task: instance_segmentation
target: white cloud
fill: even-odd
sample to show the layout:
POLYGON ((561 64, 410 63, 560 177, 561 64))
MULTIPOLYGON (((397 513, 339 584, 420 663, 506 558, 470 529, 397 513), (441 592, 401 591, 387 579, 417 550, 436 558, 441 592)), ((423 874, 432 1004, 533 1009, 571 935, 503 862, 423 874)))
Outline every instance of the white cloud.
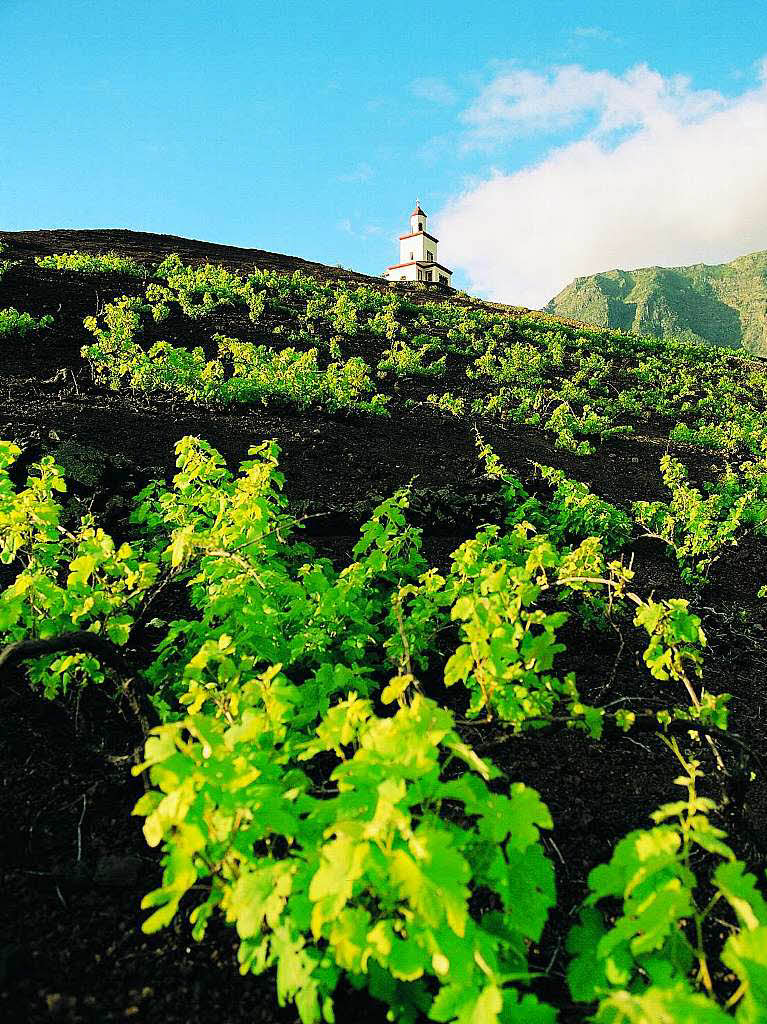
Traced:
POLYGON ((720 262, 767 246, 767 59, 760 65, 761 84, 735 98, 693 89, 684 77, 666 78, 641 65, 620 76, 573 67, 559 68, 546 77, 526 70, 505 71, 488 86, 464 115, 470 143, 498 144, 518 135, 582 124, 578 140, 551 150, 539 163, 511 174, 490 170, 449 203, 436 218, 444 261, 465 270, 473 289, 505 301, 539 307, 575 277, 614 268, 720 262))
POLYGON ((358 164, 348 172, 339 176, 338 180, 343 183, 350 184, 361 184, 367 182, 375 173, 374 169, 368 162, 363 162, 358 164))
POLYGON ((410 87, 412 94, 418 98, 441 105, 449 106, 457 102, 457 95, 451 86, 441 79, 434 77, 422 77, 411 82, 410 87))
POLYGON ((363 240, 378 236, 384 236, 385 232, 379 225, 368 223, 355 226, 350 218, 343 218, 337 222, 336 229, 357 239, 363 240))
POLYGON ((606 42, 617 41, 617 38, 609 31, 597 26, 577 26, 573 32, 573 36, 578 39, 594 40, 600 42, 606 42))
POLYGON ((620 77, 606 71, 588 71, 577 65, 567 65, 544 74, 521 69, 510 69, 497 76, 460 117, 469 127, 467 145, 495 143, 511 137, 554 132, 577 125, 589 119, 595 121, 591 133, 602 136, 624 129, 667 124, 675 118, 685 120, 701 116, 724 105, 724 98, 714 91, 692 91, 689 79, 682 76, 666 78, 644 65, 636 65, 620 77))

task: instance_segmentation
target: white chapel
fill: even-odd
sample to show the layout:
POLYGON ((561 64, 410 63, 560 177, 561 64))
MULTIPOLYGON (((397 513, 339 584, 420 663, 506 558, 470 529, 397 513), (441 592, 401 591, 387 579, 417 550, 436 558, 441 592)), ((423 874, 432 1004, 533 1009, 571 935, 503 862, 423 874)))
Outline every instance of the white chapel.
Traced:
POLYGON ((400 236, 400 262, 387 268, 382 277, 389 281, 432 282, 450 286, 452 271, 437 263, 437 251, 438 239, 426 231, 427 216, 417 200, 415 209, 410 216, 410 232, 400 236))

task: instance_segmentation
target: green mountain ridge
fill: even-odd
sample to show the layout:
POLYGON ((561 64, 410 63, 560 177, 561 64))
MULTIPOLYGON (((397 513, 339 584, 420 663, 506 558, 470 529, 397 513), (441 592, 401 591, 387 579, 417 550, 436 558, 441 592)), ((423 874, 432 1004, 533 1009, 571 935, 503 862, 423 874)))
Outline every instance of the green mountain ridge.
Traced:
POLYGON ((743 347, 755 355, 767 355, 767 250, 740 257, 728 263, 717 265, 698 264, 685 267, 650 267, 630 271, 614 270, 577 278, 544 306, 545 312, 611 328, 668 339, 673 337, 728 347, 743 347))

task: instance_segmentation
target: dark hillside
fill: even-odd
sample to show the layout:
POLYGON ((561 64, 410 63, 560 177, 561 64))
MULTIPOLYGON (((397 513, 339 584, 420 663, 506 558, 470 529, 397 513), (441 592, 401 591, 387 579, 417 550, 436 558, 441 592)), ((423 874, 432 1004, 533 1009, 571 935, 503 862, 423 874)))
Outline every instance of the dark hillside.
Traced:
POLYGON ((25 232, 0 232, 0 241, 7 246, 6 256, 10 258, 31 257, 75 250, 90 253, 100 253, 111 250, 140 261, 156 262, 173 252, 178 253, 186 263, 203 262, 220 263, 232 269, 247 270, 255 266, 285 274, 300 270, 326 280, 345 280, 366 284, 375 279, 363 274, 308 261, 297 257, 255 249, 249 249, 183 238, 178 236, 138 232, 122 229, 101 229, 87 230, 60 229, 25 232))
MULTIPOLYGON (((643 600, 687 599, 707 636, 701 679, 686 661, 695 686, 714 696, 729 692, 732 742, 716 739, 727 772, 720 772, 708 744, 680 732, 681 749, 703 762, 705 792, 721 805, 716 821, 759 877, 767 860, 765 775, 749 751, 764 752, 767 735, 765 611, 767 491, 767 377, 762 362, 706 347, 577 326, 568 319, 484 303, 440 289, 395 290, 379 279, 282 255, 132 231, 0 232, 0 435, 21 449, 11 477, 21 487, 29 467, 50 454, 64 471, 67 530, 84 513, 119 539, 138 543, 129 515, 135 495, 152 480, 170 481, 176 469, 175 442, 187 435, 203 438, 236 470, 251 447, 275 438, 291 512, 307 518, 300 536, 339 569, 350 563, 361 528, 381 500, 411 484, 409 520, 423 531, 423 556, 447 575, 451 553, 485 524, 502 526, 514 508, 504 482, 478 454, 477 430, 532 502, 522 518, 540 533, 555 531, 562 551, 599 532, 610 558, 633 570, 629 589, 643 600), (35 258, 75 252, 135 260, 117 270, 40 265, 35 258), (2 311, 12 308, 44 324, 3 330, 2 311), (675 482, 659 468, 664 455, 687 468, 689 483, 675 482), (668 503, 666 519, 633 509, 635 501, 668 503), (537 466, 565 471, 564 485, 537 466)), ((185 914, 152 936, 141 933, 141 896, 161 883, 161 849, 148 847, 131 809, 145 788, 129 771, 142 736, 127 699, 116 700, 106 683, 46 699, 18 666, 2 669, 0 758, 5 937, 0 940, 0 1017, 9 1021, 139 1022, 173 1024, 207 1019, 234 1024, 298 1021, 294 1007, 278 1009, 274 975, 237 974, 238 935, 216 915, 203 942, 193 942, 185 914)), ((444 687, 442 658, 457 634, 448 620, 423 676, 424 692, 454 712, 462 737, 513 779, 537 789, 555 823, 542 844, 556 871, 558 900, 540 941, 528 943, 536 993, 561 1009, 560 1021, 585 1021, 590 1008, 573 1004, 565 982, 567 938, 591 870, 659 805, 675 798, 679 764, 651 727, 623 733, 611 722, 600 741, 556 721, 545 729, 514 732, 498 709, 491 720, 470 720, 465 687, 444 687)), ((643 656, 648 639, 624 607, 604 617, 577 592, 561 602, 571 617, 558 631, 557 673, 575 672, 584 704, 652 713, 688 705, 682 682, 651 677, 643 656)), ((159 640, 149 620, 193 617, 185 589, 175 582, 157 595, 125 649, 143 673, 159 640)), ((342 981, 335 1011, 338 1024, 386 1020, 383 1005, 342 981)), ((732 975, 716 965, 713 984, 721 996, 733 992, 732 975)), ((16 565, 2 565, 2 586, 13 583, 16 565)), ((560 606, 553 596, 540 602, 548 613, 560 606)))

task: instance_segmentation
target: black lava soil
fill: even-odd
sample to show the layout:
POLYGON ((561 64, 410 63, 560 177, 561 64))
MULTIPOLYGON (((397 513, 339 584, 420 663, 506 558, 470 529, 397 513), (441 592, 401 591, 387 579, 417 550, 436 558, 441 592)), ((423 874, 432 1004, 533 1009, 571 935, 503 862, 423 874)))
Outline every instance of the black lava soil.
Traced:
MULTIPOLYGON (((159 855, 147 847, 132 808, 143 786, 129 771, 141 737, 130 710, 94 689, 67 700, 49 701, 31 690, 20 672, 0 678, 0 842, 2 877, 0 908, 0 1018, 10 1024, 33 1021, 258 1024, 296 1023, 295 1010, 278 1007, 273 978, 238 975, 235 934, 223 924, 214 924, 203 944, 194 943, 184 920, 150 938, 141 932, 140 897, 159 883, 159 855)), ((307 524, 306 538, 324 553, 342 560, 376 499, 415 479, 414 511, 425 526, 426 555, 438 564, 498 508, 498 494, 477 464, 472 423, 448 418, 422 405, 406 407, 407 389, 398 394, 387 420, 247 409, 217 414, 187 405, 131 400, 93 387, 78 350, 88 340, 81 321, 113 297, 136 290, 136 283, 115 275, 87 276, 37 269, 31 257, 52 252, 113 250, 155 263, 173 251, 189 262, 207 260, 245 271, 255 266, 372 284, 374 279, 276 254, 124 231, 0 233, 5 258, 22 260, 0 279, 0 305, 57 318, 46 338, 0 355, 0 436, 22 443, 24 465, 48 451, 76 458, 83 449, 100 453, 73 482, 73 493, 118 532, 130 496, 151 477, 172 475, 174 442, 187 433, 203 436, 235 467, 251 445, 273 436, 280 443, 288 495, 301 511, 328 513, 307 524)), ((487 725, 467 727, 465 736, 509 775, 536 787, 551 810, 556 827, 545 845, 557 871, 559 902, 539 948, 531 949, 531 966, 548 974, 538 993, 562 1008, 562 1021, 584 1020, 567 1002, 564 940, 592 868, 628 830, 645 825, 655 806, 674 797, 674 758, 652 734, 612 738, 598 743, 568 732, 499 741, 487 725)), ((711 691, 732 693, 732 729, 757 751, 765 751, 767 700, 764 686, 766 613, 755 593, 767 579, 767 547, 752 538, 721 560, 695 604, 709 639, 704 685, 711 691)), ((557 452, 541 431, 484 427, 484 432, 507 466, 529 479, 533 460, 565 469, 620 505, 663 496, 657 461, 668 446, 656 436, 613 441, 587 460, 557 452)), ((585 698, 602 704, 626 696, 649 703, 658 687, 641 663, 639 639, 570 627, 566 667, 575 669, 585 698)), ((725 751, 730 776, 717 781, 707 747, 694 748, 708 770, 708 791, 727 803, 719 819, 754 870, 767 861, 767 790, 762 773, 748 783, 733 752, 725 751)), ((637 592, 689 597, 665 551, 644 540, 636 543, 637 592)), ((341 991, 336 1008, 338 1024, 385 1021, 385 1009, 363 995, 341 991)), ((676 446, 694 476, 714 473, 717 458, 676 446)))

